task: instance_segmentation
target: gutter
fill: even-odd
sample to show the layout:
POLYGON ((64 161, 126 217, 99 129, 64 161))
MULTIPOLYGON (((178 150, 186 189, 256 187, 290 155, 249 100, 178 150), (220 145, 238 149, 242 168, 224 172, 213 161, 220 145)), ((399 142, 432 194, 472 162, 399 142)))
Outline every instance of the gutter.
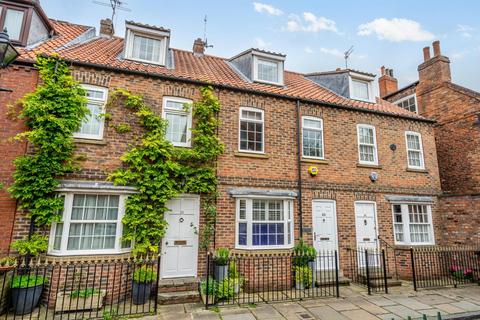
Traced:
POLYGON ((302 200, 302 166, 301 162, 302 148, 301 140, 302 138, 300 133, 301 129, 301 107, 300 100, 297 100, 296 106, 297 116, 297 157, 298 179, 297 177, 298 185, 298 204, 299 226, 299 231, 300 239, 304 238, 303 237, 303 233, 302 200))
MULTIPOLYGON (((402 119, 406 119, 416 121, 428 123, 436 123, 436 120, 418 118, 410 116, 393 114, 376 110, 371 110, 352 107, 333 103, 310 99, 300 98, 282 94, 269 93, 257 90, 239 88, 234 86, 221 84, 213 84, 209 82, 161 74, 144 72, 145 71, 130 70, 93 63, 61 58, 72 66, 81 66, 104 70, 135 75, 139 75, 147 77, 152 77, 165 80, 176 81, 190 84, 201 85, 209 85, 216 88, 251 94, 259 95, 283 99, 291 101, 299 101, 305 104, 310 104, 321 105, 345 110, 369 113, 402 119)), ((32 65, 35 62, 15 61, 16 64, 32 65)))

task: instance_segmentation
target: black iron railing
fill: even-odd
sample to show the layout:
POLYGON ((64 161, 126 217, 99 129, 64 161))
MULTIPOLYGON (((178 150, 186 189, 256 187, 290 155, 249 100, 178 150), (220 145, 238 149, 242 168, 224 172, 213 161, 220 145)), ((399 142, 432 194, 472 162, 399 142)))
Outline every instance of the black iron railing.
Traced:
POLYGON ((389 276, 387 270, 386 255, 384 250, 367 249, 359 247, 360 248, 347 248, 349 267, 346 271, 347 275, 351 280, 355 284, 367 287, 368 293, 369 295, 373 292, 381 292, 388 293, 388 278, 389 276))
POLYGON ((43 260, 31 260, 27 265, 23 260, 12 266, 0 267, 0 319, 94 319, 98 318, 109 319, 123 316, 134 315, 155 314, 157 306, 158 258, 112 260, 81 262, 62 262, 43 260))
POLYGON ((320 297, 339 297, 339 286, 338 255, 337 251, 318 253, 315 257, 300 255, 296 255, 292 253, 274 254, 234 255, 230 257, 228 263, 218 264, 211 254, 207 254, 206 276, 200 284, 200 292, 206 307, 213 305, 244 304, 279 301, 297 300, 320 297))
POLYGON ((385 260, 387 271, 388 274, 393 276, 393 274, 398 281, 399 277, 397 266, 397 255, 396 248, 384 239, 379 236, 378 237, 378 238, 381 250, 384 250, 385 254, 385 260))
POLYGON ((476 284, 480 285, 480 249, 478 248, 463 246, 446 247, 440 246, 430 247, 410 248, 411 269, 412 279, 415 290, 422 288, 432 288, 450 286, 456 287, 460 285, 476 284))

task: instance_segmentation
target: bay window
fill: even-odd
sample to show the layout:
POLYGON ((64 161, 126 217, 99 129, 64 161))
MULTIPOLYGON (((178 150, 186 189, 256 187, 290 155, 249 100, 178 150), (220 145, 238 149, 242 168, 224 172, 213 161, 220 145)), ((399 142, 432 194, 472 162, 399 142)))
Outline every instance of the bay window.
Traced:
POLYGON ((393 212, 393 225, 396 244, 411 245, 423 245, 434 244, 433 225, 432 221, 431 206, 426 204, 393 204, 392 208, 393 212))
POLYGON ((50 238, 50 248, 49 253, 54 254, 70 255, 79 254, 99 254, 120 253, 130 248, 121 243, 121 238, 123 230, 122 220, 124 213, 124 205, 125 195, 107 194, 73 193, 60 194, 64 201, 64 208, 61 221, 53 223, 50 238))
POLYGON ((293 245, 293 202, 290 200, 276 199, 239 198, 237 201, 237 226, 236 247, 248 249, 262 249, 291 248, 293 245))

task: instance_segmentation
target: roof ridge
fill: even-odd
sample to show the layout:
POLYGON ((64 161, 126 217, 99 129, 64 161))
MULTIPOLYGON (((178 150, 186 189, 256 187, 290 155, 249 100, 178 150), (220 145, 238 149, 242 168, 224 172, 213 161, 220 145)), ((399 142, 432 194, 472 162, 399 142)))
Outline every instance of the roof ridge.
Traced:
POLYGON ((95 27, 83 24, 74 23, 67 21, 58 19, 50 18, 49 19, 49 20, 54 22, 59 23, 67 24, 72 26, 76 26, 88 28, 95 28, 95 27))
POLYGON ((457 91, 461 91, 463 93, 478 99, 480 99, 480 92, 470 89, 452 82, 447 82, 447 86, 449 86, 453 89, 457 91))

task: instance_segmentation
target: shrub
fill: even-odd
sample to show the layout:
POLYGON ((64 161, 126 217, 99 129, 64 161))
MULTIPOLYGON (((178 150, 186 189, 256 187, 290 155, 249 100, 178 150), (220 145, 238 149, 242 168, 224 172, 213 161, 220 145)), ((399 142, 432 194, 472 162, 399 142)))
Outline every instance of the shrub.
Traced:
POLYGON ((217 289, 216 291, 216 295, 218 299, 226 299, 233 298, 235 295, 235 284, 237 284, 239 280, 237 279, 225 278, 225 279, 218 283, 217 289))
POLYGON ((305 288, 309 288, 312 284, 313 278, 312 274, 312 270, 310 267, 306 266, 295 266, 294 269, 295 275, 295 279, 296 283, 303 283, 303 284, 305 288))
POLYGON ((46 277, 34 275, 18 275, 14 277, 12 281, 11 288, 25 288, 34 287, 40 285, 41 285, 47 282, 45 278, 46 277))
POLYGON ((12 249, 16 250, 21 256, 31 255, 32 256, 37 256, 42 253, 47 251, 48 247, 48 242, 47 237, 37 234, 33 234, 30 239, 26 239, 18 240, 14 241, 11 245, 12 249))
POLYGON ((217 281, 210 277, 208 281, 208 289, 207 286, 207 281, 205 280, 202 281, 200 285, 201 292, 202 294, 212 296, 210 295, 215 295, 217 290, 217 281))
POLYGON ((133 275, 133 280, 138 283, 146 283, 150 282, 155 281, 157 277, 157 273, 151 268, 147 268, 147 266, 142 266, 142 267, 136 270, 133 275))
POLYGON ((228 265, 230 256, 230 252, 229 249, 225 248, 218 248, 215 252, 214 256, 214 260, 217 265, 225 266, 228 265))
POLYGON ((298 243, 295 246, 293 251, 294 253, 294 258, 293 262, 294 266, 308 266, 308 262, 313 261, 315 260, 317 252, 316 252, 315 248, 305 243, 303 239, 300 239, 298 243))
POLYGON ((100 294, 101 293, 100 289, 87 288, 85 289, 80 290, 76 290, 70 293, 70 297, 73 298, 87 298, 92 296, 96 294, 100 294))
POLYGON ((236 262, 233 260, 231 260, 229 264, 228 273, 228 277, 231 278, 238 278, 240 276, 236 262))

